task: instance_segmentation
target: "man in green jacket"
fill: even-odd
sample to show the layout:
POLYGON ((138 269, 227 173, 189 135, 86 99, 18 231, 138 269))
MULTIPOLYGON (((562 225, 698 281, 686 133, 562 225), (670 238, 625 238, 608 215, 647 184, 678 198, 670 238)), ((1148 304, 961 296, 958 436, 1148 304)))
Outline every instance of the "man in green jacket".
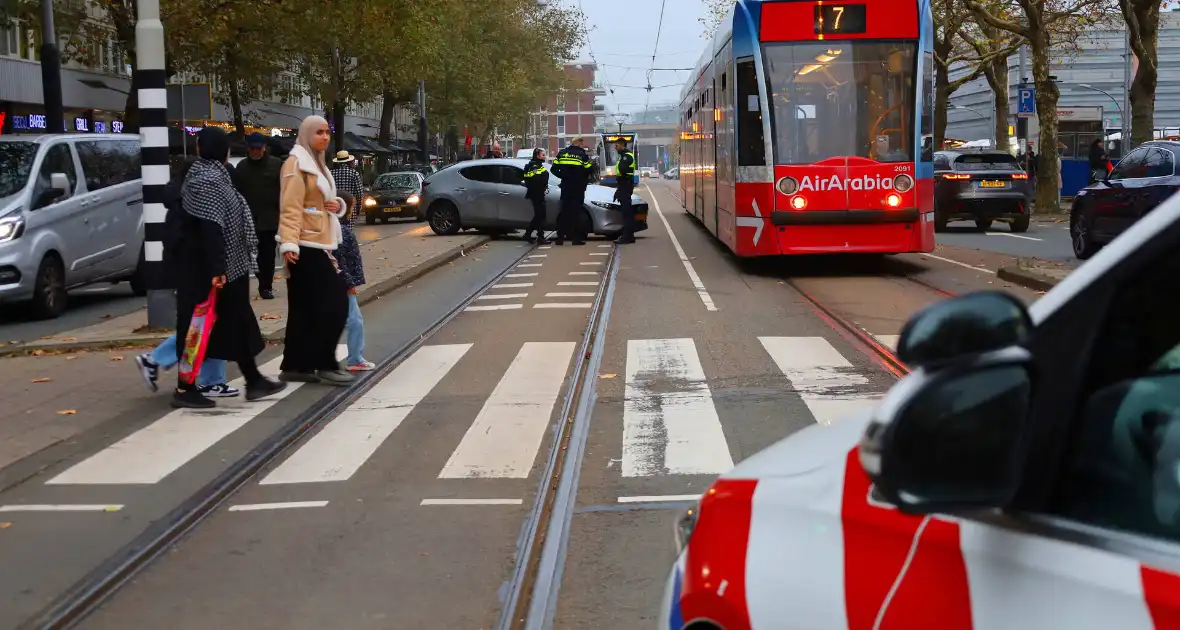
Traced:
POLYGON ((258 240, 258 267, 259 295, 264 299, 274 299, 273 282, 276 266, 276 237, 278 226, 280 190, 280 172, 283 164, 281 160, 268 154, 266 139, 262 134, 255 132, 247 137, 248 159, 242 160, 232 174, 234 185, 250 207, 258 240))

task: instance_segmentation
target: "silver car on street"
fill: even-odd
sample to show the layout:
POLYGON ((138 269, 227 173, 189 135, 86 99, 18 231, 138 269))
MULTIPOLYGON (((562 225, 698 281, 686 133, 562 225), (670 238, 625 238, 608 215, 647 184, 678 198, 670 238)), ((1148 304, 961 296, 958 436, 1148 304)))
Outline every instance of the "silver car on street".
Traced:
MULTIPOLYGON (((431 175, 424 180, 418 218, 428 221, 435 234, 451 235, 467 228, 493 234, 505 234, 527 228, 533 216, 532 204, 525 196, 524 169, 529 160, 517 158, 499 158, 459 162, 431 175)), ((587 188, 582 214, 579 218, 586 233, 614 238, 622 231, 623 215, 614 199, 615 189, 592 184, 587 188)), ((560 179, 550 173, 547 201, 546 230, 554 230, 560 209, 560 179)), ((649 204, 637 195, 632 195, 632 203, 638 216, 645 218, 649 204)), ((648 229, 646 220, 640 220, 636 227, 636 232, 648 229)))

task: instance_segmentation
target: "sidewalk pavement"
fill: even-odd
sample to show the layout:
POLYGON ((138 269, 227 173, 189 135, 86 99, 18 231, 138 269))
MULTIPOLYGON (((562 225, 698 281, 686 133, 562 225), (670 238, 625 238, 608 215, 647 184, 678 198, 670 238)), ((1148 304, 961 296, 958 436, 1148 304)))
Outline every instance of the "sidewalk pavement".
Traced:
MULTIPOLYGON (((361 244, 367 283, 358 290, 358 301, 364 305, 487 242, 490 237, 473 235, 460 235, 448 237, 434 235, 424 236, 416 230, 408 233, 361 244)), ((42 355, 52 353, 155 345, 172 334, 173 330, 152 330, 147 328, 147 310, 143 309, 126 315, 30 342, 6 342, 0 338, 0 357, 16 355, 42 355)), ((287 306, 285 279, 281 271, 276 274, 275 288, 277 296, 273 301, 257 298, 256 281, 252 280, 253 305, 264 337, 269 342, 283 342, 287 318, 287 306)))
MULTIPOLYGON (((141 311, 38 342, 0 349, 9 355, 0 360, 0 397, 5 403, 0 419, 0 491, 10 487, 65 458, 78 449, 112 431, 125 431, 128 422, 148 421, 160 415, 162 397, 148 394, 134 365, 134 356, 168 336, 171 332, 140 332, 146 324, 146 313, 141 311)), ((361 245, 368 282, 358 294, 361 304, 372 301, 487 242, 489 237, 472 235, 450 237, 401 235, 361 245)), ((282 342, 287 312, 284 281, 276 281, 277 300, 253 302, 264 334, 271 340, 282 342)))
POLYGON ((988 251, 938 244, 933 255, 954 261, 963 265, 994 273, 999 280, 1039 292, 1046 292, 1062 280, 1079 265, 1082 261, 1056 261, 1043 259, 1019 257, 988 251))

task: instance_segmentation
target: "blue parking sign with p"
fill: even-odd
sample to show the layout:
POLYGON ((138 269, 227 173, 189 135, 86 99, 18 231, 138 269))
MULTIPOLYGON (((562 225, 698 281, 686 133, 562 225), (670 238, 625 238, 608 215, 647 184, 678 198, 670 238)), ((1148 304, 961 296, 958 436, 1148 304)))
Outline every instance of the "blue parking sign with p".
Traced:
POLYGON ((1019 88, 1018 93, 1018 114, 1035 114, 1035 88, 1019 88))

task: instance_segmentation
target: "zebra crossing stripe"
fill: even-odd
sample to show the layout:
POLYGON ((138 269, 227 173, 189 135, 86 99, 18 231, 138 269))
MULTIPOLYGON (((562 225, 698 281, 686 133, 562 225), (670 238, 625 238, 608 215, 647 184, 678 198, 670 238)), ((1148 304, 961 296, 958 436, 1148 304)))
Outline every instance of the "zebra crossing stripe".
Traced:
POLYGON ((629 340, 626 367, 622 472, 624 478, 666 474, 719 474, 732 468, 733 463, 729 449, 693 339, 653 339, 649 340, 629 340))
POLYGON ((355 402, 261 481, 261 485, 269 485, 341 481, 349 480, 416 407, 452 369, 473 346, 469 344, 423 346, 355 402))
POLYGON ((462 440, 438 476, 443 479, 466 478, 527 478, 550 422, 552 411, 558 397, 576 346, 575 342, 527 342, 521 349, 491 394, 462 440))
MULTIPOLYGON (((124 439, 102 450, 49 480, 46 485, 144 485, 157 483, 300 388, 303 383, 289 383, 285 390, 269 398, 253 402, 222 400, 214 411, 182 409, 173 411, 124 439)), ((275 373, 279 368, 283 357, 278 357, 260 368, 264 374, 275 373)), ((337 346, 337 357, 342 360, 347 354, 346 345, 337 346)), ((244 380, 239 377, 230 384, 236 387, 244 387, 244 380)))
POLYGON ((759 337, 759 340, 778 367, 788 379, 819 424, 828 425, 875 403, 881 394, 864 392, 871 384, 866 377, 855 371, 854 367, 832 344, 822 337, 759 337))

